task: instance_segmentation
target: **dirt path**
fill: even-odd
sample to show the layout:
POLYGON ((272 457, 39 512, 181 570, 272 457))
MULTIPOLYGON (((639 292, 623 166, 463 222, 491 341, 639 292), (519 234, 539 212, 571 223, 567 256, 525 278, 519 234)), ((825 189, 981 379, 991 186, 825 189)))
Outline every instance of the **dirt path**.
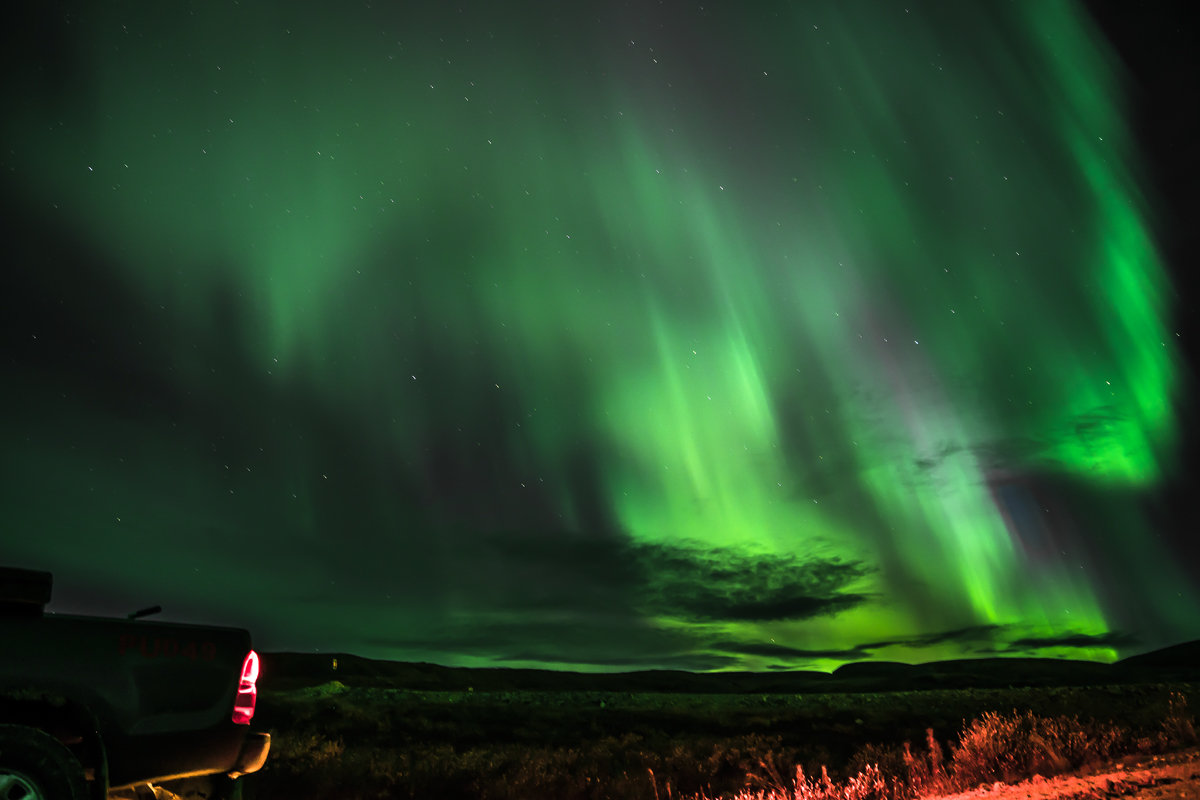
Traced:
POLYGON ((1124 800, 1200 800, 1200 747, 1176 753, 1145 757, 1128 757, 1086 773, 1049 779, 1038 777, 1013 786, 1000 785, 947 796, 941 800, 1108 800, 1115 797, 1124 800))

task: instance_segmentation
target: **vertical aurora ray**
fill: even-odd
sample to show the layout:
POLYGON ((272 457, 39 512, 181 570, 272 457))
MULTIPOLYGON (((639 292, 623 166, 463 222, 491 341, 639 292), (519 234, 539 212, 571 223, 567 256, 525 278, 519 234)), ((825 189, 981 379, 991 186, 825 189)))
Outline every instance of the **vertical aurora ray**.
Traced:
MULTIPOLYGON (((1121 153, 1127 152, 1111 68, 1079 17, 1022 5, 1033 40, 1017 55, 1006 41, 985 43, 984 61, 1006 77, 981 90, 961 75, 940 80, 946 66, 961 74, 965 52, 937 54, 947 62, 896 67, 894 49, 872 46, 878 19, 832 11, 835 52, 801 46, 796 79, 812 95, 831 87, 802 83, 805 71, 837 84, 837 98, 822 106, 829 138, 806 149, 827 155, 823 163, 789 165, 810 172, 810 193, 789 211, 829 219, 828 227, 795 225, 796 242, 746 251, 739 239, 762 222, 746 212, 787 214, 750 202, 716 211, 718 187, 677 179, 673 189, 644 190, 624 213, 653 220, 675 247, 666 260, 689 265, 694 282, 709 289, 708 325, 694 332, 695 303, 664 324, 662 302, 654 307, 656 356, 644 369, 652 377, 621 382, 627 398, 613 431, 644 468, 613 492, 629 531, 653 539, 683 532, 710 545, 753 542, 772 551, 813 553, 822 541, 838 541, 845 553, 869 552, 878 535, 904 537, 897 565, 873 588, 886 598, 917 582, 938 607, 964 609, 959 623, 1020 626, 1045 637, 1068 630, 1100 635, 1108 628, 1096 593, 1067 563, 1030 565, 1020 541, 1030 527, 999 506, 989 484, 1007 472, 1061 471, 1087 483, 1152 485, 1171 442, 1172 363, 1162 316, 1165 275, 1154 254, 1121 153), (857 501, 868 498, 878 516, 874 532, 853 512, 844 516, 775 491, 791 462, 849 461, 857 469, 857 501), (833 384, 841 436, 811 430, 802 440, 780 441, 770 407, 791 378, 789 365, 823 365, 805 377, 833 384), (796 305, 781 304, 778 290, 791 282, 796 305), (1052 218, 1022 208, 1037 196, 1052 218), (1123 375, 1124 397, 1114 388, 1108 373, 1123 375)), ((642 153, 633 153, 627 185, 672 181, 642 153)), ((919 31, 947 47, 946 30, 919 31)), ((1088 655, 1111 658, 1114 651, 1097 646, 1088 655)))
MULTIPOLYGON (((808 576, 821 601, 773 614, 744 601, 726 617, 663 600, 650 585, 622 596, 651 636, 719 656, 715 642, 771 642, 799 653, 786 663, 830 667, 856 653, 917 660, 999 650, 1025 640, 1022 651, 1113 659, 1109 635, 1123 614, 1147 613, 1177 633, 1194 594, 1151 538, 1143 500, 1174 467, 1177 353, 1168 329, 1170 284, 1147 225, 1134 149, 1122 115, 1120 73, 1075 4, 1028 2, 993 7, 829 2, 696 12, 659 22, 600 9, 588 23, 370 9, 299 17, 200 8, 188 25, 97 11, 80 57, 93 68, 63 103, 21 106, 2 125, 22 191, 104 257, 132 298, 167 317, 160 335, 181 393, 252 420, 266 472, 287 487, 253 513, 317 543, 359 509, 409 575, 437 574, 406 623, 435 631, 444 619, 518 619, 516 588, 480 590, 439 559, 466 558, 455 536, 551 528, 566 542, 619 540, 622 554, 672 547, 730 565, 742 556, 827 565, 808 576), (305 434, 313 408, 329 411, 356 442, 353 499, 331 500, 329 454, 305 434), (1078 566, 1101 552, 1116 552, 1147 594, 1143 607, 1122 610, 1106 593, 1114 575, 1078 566), (227 357, 260 377, 260 392, 212 377, 227 357), (1095 637, 1093 644, 1057 647, 1072 636, 1095 637)), ((194 485, 223 480, 222 465, 196 455, 194 485)), ((731 663, 757 669, 783 662, 751 653, 731 663)))

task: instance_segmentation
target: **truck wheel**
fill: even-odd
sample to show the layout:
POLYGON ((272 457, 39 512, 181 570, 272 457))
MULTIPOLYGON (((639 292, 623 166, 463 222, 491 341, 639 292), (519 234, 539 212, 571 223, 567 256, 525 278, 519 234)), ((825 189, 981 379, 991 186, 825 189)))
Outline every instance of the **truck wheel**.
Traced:
POLYGON ((88 796, 88 790, 82 767, 72 753, 54 737, 36 728, 16 725, 0 725, 0 800, 85 800, 88 796))

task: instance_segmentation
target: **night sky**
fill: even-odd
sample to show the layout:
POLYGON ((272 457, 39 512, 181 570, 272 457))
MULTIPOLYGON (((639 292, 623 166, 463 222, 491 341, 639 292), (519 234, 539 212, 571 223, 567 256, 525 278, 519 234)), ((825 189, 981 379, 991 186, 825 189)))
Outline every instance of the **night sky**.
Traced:
POLYGON ((444 664, 584 669, 827 669, 862 658, 913 661, 1004 654, 1107 660, 1200 636, 1193 300, 1181 290, 1196 253, 1190 192, 1196 181, 1194 35, 1169 15, 1058 1, 584 2, 28 3, 4 32, 0 166, 6 252, 2 281, 3 444, 1 562, 55 572, 55 611, 114 614, 161 603, 163 618, 248 626, 259 649, 321 650, 444 664))

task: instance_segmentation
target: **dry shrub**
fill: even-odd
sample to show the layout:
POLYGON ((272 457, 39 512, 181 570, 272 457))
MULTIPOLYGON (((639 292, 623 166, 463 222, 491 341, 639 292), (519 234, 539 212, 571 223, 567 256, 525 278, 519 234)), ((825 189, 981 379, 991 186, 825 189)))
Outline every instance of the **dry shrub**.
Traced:
MULTIPOLYGON (((794 776, 786 780, 780 762, 770 752, 759 762, 759 769, 748 776, 749 790, 735 796, 734 800, 907 800, 950 793, 996 782, 1015 783, 1036 775, 1056 775, 1111 756, 1132 741, 1129 732, 1109 724, 1082 722, 1076 717, 1044 717, 1015 710, 1008 715, 989 711, 965 726, 947 761, 942 746, 931 729, 927 729, 924 752, 915 752, 907 741, 901 749, 869 744, 858 751, 848 765, 855 776, 842 783, 832 780, 823 766, 819 778, 808 778, 802 766, 795 767, 794 776)), ((1194 725, 1181 699, 1173 697, 1169 725, 1176 739, 1195 734, 1194 725)))
POLYGON ((844 800, 882 800, 893 797, 892 787, 882 775, 877 765, 868 765, 847 780, 843 793, 844 800))
POLYGON ((894 786, 883 777, 877 765, 868 764, 843 783, 837 783, 829 775, 826 767, 822 766, 820 778, 809 778, 801 765, 796 765, 791 780, 785 779, 775 759, 769 754, 759 763, 762 771, 748 775, 748 784, 757 788, 737 795, 736 800, 892 800, 894 786))
POLYGON ((954 785, 944 766, 942 749, 931 728, 926 730, 926 740, 927 752, 924 756, 914 755, 908 742, 903 743, 903 761, 905 769, 905 783, 909 796, 924 796, 953 791, 954 785))
POLYGON ((1168 709, 1162 723, 1161 739, 1165 749, 1192 745, 1198 743, 1198 739, 1193 716, 1189 713, 1187 698, 1181 692, 1172 691, 1168 699, 1168 709))
POLYGON ((865 771, 869 768, 875 768, 890 786, 908 785, 908 770, 905 757, 908 748, 896 745, 888 746, 874 743, 870 743, 859 748, 848 762, 847 771, 851 774, 857 774, 865 771))
POLYGON ((963 789, 998 781, 1013 783, 1036 775, 1051 776, 1108 758, 1123 738, 1122 732, 1111 726, 1092 722, 1083 723, 1076 717, 1041 717, 1030 711, 1014 712, 1007 715, 989 712, 974 720, 964 728, 957 746, 953 748, 953 773, 956 784, 963 789))

